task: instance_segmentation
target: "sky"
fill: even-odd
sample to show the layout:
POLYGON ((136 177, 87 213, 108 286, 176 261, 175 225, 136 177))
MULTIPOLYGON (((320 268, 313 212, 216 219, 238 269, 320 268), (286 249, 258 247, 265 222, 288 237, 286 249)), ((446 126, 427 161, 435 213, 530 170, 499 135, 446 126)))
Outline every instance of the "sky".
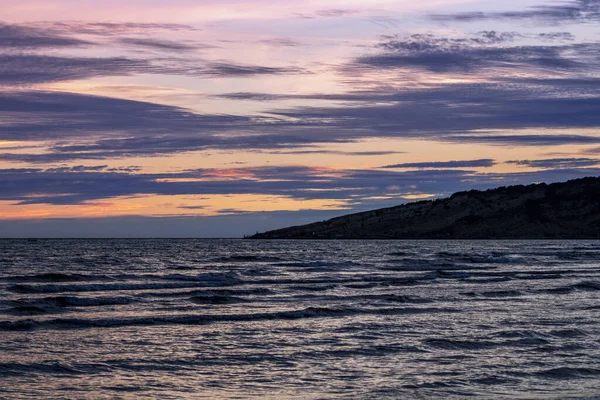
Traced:
POLYGON ((345 214, 447 196, 457 191, 542 182, 555 182, 600 174, 600 0, 529 1, 397 0, 277 0, 29 0, 0 2, 0 237, 239 237, 261 231, 318 221, 345 214))

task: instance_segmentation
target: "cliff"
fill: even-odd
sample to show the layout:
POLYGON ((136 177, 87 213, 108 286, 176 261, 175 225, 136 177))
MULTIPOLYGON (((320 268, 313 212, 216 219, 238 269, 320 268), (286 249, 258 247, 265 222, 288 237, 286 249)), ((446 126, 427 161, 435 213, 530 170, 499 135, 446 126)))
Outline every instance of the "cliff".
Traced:
POLYGON ((388 208, 348 215, 321 222, 271 231, 254 235, 249 239, 559 239, 595 239, 600 238, 600 178, 591 177, 560 183, 502 187, 485 191, 474 190, 456 193, 449 198, 416 202, 388 208))

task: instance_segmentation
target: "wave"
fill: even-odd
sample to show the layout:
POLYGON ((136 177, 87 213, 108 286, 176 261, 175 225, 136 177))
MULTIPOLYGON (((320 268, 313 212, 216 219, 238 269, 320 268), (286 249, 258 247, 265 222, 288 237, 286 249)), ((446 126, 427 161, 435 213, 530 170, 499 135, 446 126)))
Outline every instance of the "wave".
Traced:
POLYGON ((80 375, 97 374, 111 372, 114 368, 106 364, 75 364, 63 362, 22 363, 18 362, 0 362, 0 376, 21 376, 24 374, 38 374, 45 375, 49 374, 66 375, 80 375))
POLYGON ((29 316, 34 315, 47 314, 50 310, 42 307, 34 306, 16 306, 5 311, 6 314, 21 316, 25 315, 29 316))
POLYGON ((376 282, 362 283, 358 282, 356 283, 347 283, 343 285, 344 287, 352 289, 368 289, 373 288, 378 286, 380 285, 376 282))
POLYGON ((239 255, 231 255, 227 256, 217 257, 210 259, 211 262, 221 262, 225 263, 234 262, 275 262, 280 261, 283 259, 275 256, 271 256, 248 254, 241 254, 239 255))
POLYGON ((309 291, 313 292, 318 291, 325 291, 332 290, 338 287, 338 286, 334 284, 331 284, 327 285, 323 285, 307 286, 309 285, 301 286, 293 286, 289 287, 289 289, 294 290, 305 291, 309 291))
POLYGON ((498 376, 487 376, 485 377, 479 378, 469 381, 472 383, 479 384, 487 386, 496 385, 503 385, 511 383, 512 384, 519 382, 519 381, 513 378, 510 378, 498 376))
POLYGON ((117 305, 128 304, 132 302, 131 297, 93 297, 89 298, 70 296, 57 296, 55 297, 48 297, 37 299, 22 299, 11 301, 15 304, 19 305, 45 307, 43 306, 66 307, 72 306, 75 307, 91 307, 111 305, 117 305))
POLYGON ((590 378, 595 378, 600 376, 600 369, 581 367, 560 367, 556 368, 540 371, 535 374, 546 378, 559 379, 590 378))
POLYGON ((173 292, 145 292, 144 296, 161 297, 176 297, 199 296, 215 295, 228 296, 240 296, 265 295, 274 293, 271 289, 260 287, 256 288, 248 289, 204 289, 187 291, 173 292))
POLYGON ((471 274, 463 271, 456 271, 440 270, 436 270, 435 273, 438 278, 447 279, 464 279, 468 278, 472 275, 471 274))
POLYGON ((445 273, 449 271, 455 272, 466 271, 473 271, 492 270, 497 268, 497 266, 469 266, 462 264, 447 264, 431 263, 427 265, 415 265, 409 262, 401 265, 387 265, 381 266, 377 269, 391 271, 438 271, 445 273))
POLYGON ((99 276, 79 274, 51 273, 41 273, 43 274, 27 275, 22 275, 5 277, 4 279, 12 281, 25 282, 70 282, 87 281, 104 280, 109 278, 106 276, 99 276))
POLYGON ((126 283, 101 283, 67 284, 58 285, 52 284, 42 285, 16 284, 9 287, 9 290, 20 293, 50 293, 73 292, 123 291, 145 290, 160 289, 172 289, 202 287, 209 287, 228 286, 240 284, 241 280, 228 274, 204 274, 190 277, 182 282, 172 282, 174 283, 162 282, 126 283))
POLYGON ((588 333, 583 330, 572 328, 574 329, 570 329, 554 330, 549 332, 549 335, 560 338, 578 338, 583 337, 588 335, 588 333))
POLYGON ((515 279, 524 280, 550 280, 561 279, 564 277, 560 274, 556 273, 541 272, 541 273, 534 274, 520 275, 515 276, 515 279))
MULTIPOLYGON (((162 360, 143 358, 129 358, 125 359, 113 358, 100 363, 80 363, 59 361, 27 362, 0 362, 0 376, 22 376, 25 374, 31 374, 44 376, 51 375, 91 375, 113 373, 117 371, 138 372, 142 372, 175 371, 179 372, 187 370, 191 371, 195 370, 193 363, 198 360, 194 358, 185 358, 162 360)), ((202 365, 225 365, 231 361, 226 359, 222 360, 211 360, 205 359, 202 365)), ((269 355, 260 355, 260 360, 264 361, 269 355)), ((239 362, 247 362, 246 358, 243 360, 235 360, 239 362)))
POLYGON ((463 340, 441 339, 426 339, 424 342, 425 345, 439 349, 463 351, 468 350, 472 351, 479 350, 486 350, 494 348, 508 346, 512 347, 531 346, 543 346, 550 343, 548 340, 536 337, 527 337, 514 340, 504 341, 482 340, 484 339, 473 340, 463 340))
POLYGON ((284 262, 272 264, 275 266, 282 267, 294 267, 301 268, 308 271, 317 271, 321 270, 324 271, 331 268, 350 267, 359 266, 363 265, 361 263, 350 261, 307 261, 303 262, 284 262))
POLYGON ((6 311, 10 314, 17 315, 29 315, 50 314, 64 312, 67 307, 94 307, 129 304, 134 300, 128 297, 101 297, 87 298, 71 296, 58 296, 35 299, 20 299, 7 302, 14 306, 6 311))
POLYGON ((165 315, 141 317, 97 319, 69 318, 61 318, 45 320, 37 320, 29 319, 14 321, 0 321, 0 331, 18 331, 38 329, 70 329, 103 328, 130 326, 183 325, 200 325, 219 322, 234 322, 276 320, 291 320, 313 318, 335 317, 337 318, 354 315, 400 315, 438 313, 457 313, 461 310, 450 308, 401 308, 365 309, 346 307, 309 307, 305 309, 252 314, 182 315, 165 315))
POLYGON ((515 297, 522 296, 523 292, 506 290, 504 291, 497 291, 475 292, 464 292, 460 294, 470 297, 487 297, 496 298, 511 297, 515 297))
POLYGON ((596 281, 583 281, 572 286, 573 288, 581 290, 592 291, 596 291, 600 290, 600 282, 596 281))
POLYGON ((171 280, 185 281, 198 282, 213 282, 217 284, 225 283, 232 284, 237 284, 241 282, 241 281, 236 274, 229 273, 225 274, 213 273, 204 273, 206 274, 192 275, 177 274, 159 275, 155 276, 160 279, 171 280))
POLYGON ((576 290, 572 287, 558 287, 556 288, 552 288, 544 289, 540 290, 540 292, 550 294, 568 294, 576 290))
POLYGON ((189 300, 194 303, 199 304, 208 304, 213 305, 238 303, 249 302, 250 300, 245 299, 238 297, 229 296, 225 295, 214 294, 212 295, 203 295, 191 297, 189 300))
MULTIPOLYGON (((427 382, 419 384, 407 384, 402 386, 403 388, 408 389, 444 389, 457 387, 462 385, 462 382, 454 381, 450 382, 446 381, 436 381, 432 382, 427 382)), ((448 394, 453 392, 446 391, 447 395, 448 394)), ((464 393, 462 393, 464 397, 464 393)))
POLYGON ((465 279, 461 279, 462 282, 478 284, 498 283, 511 281, 513 279, 507 276, 502 276, 504 277, 490 278, 476 278, 470 277, 465 279))
POLYGON ((570 285, 545 289, 541 290, 541 292, 552 294, 568 294, 578 290, 583 291, 600 291, 600 282, 596 281, 583 281, 570 285))
POLYGON ((468 253, 459 253, 443 251, 436 253, 436 257, 443 259, 448 259, 453 261, 474 264, 513 264, 528 263, 536 261, 536 259, 530 256, 526 256, 513 254, 508 254, 501 252, 495 252, 478 254, 468 253))
POLYGON ((310 294, 306 295, 300 295, 289 298, 283 301, 293 303, 295 299, 317 299, 322 302, 335 302, 337 305, 341 303, 346 304, 358 303, 362 305, 369 304, 373 302, 378 304, 383 303, 417 304, 431 303, 433 300, 413 296, 392 294, 355 295, 321 295, 323 294, 315 295, 310 294))
POLYGON ((395 251, 397 252, 392 252, 385 254, 388 256, 401 256, 399 257, 411 256, 412 254, 412 253, 401 251, 395 251))
POLYGON ((464 264, 453 262, 446 260, 442 260, 427 258, 405 257, 404 258, 394 259, 389 259, 384 261, 391 266, 385 268, 391 268, 389 269, 398 268, 403 268, 415 270, 433 270, 445 268, 452 268, 464 266, 464 264))
POLYGON ((384 294, 382 295, 371 295, 361 296, 358 298, 368 300, 379 300, 387 302, 398 303, 428 303, 432 301, 427 299, 411 296, 406 295, 388 294, 384 294))
POLYGON ((427 273, 425 274, 415 275, 403 277, 370 275, 362 275, 358 278, 354 277, 349 278, 337 276, 326 277, 322 278, 303 279, 293 278, 267 279, 261 279, 245 282, 246 284, 263 285, 294 285, 298 286, 323 284, 326 285, 333 284, 346 286, 355 285, 368 285, 364 287, 387 286, 398 286, 419 284, 423 281, 429 281, 437 279, 436 273, 427 273))
POLYGON ((532 330, 509 330, 507 331, 503 331, 496 333, 495 337, 496 336, 504 338, 536 338, 546 336, 545 334, 532 330))
POLYGON ((481 350, 496 347, 500 345, 498 342, 479 340, 475 341, 463 340, 437 339, 426 339, 424 342, 427 346, 447 350, 481 350))
POLYGON ((373 345, 353 346, 349 348, 338 349, 334 348, 328 349, 323 349, 319 348, 313 351, 304 351, 293 354, 293 356, 302 359, 310 358, 314 357, 341 358, 366 357, 379 357, 389 355, 404 353, 417 353, 421 354, 425 352, 417 347, 398 344, 387 344, 383 345, 373 345))
POLYGON ((547 332, 541 332, 533 330, 514 330, 502 331, 495 334, 495 336, 505 338, 532 339, 565 338, 578 338, 587 336, 589 334, 585 331, 580 329, 574 328, 566 329, 554 330, 547 332))

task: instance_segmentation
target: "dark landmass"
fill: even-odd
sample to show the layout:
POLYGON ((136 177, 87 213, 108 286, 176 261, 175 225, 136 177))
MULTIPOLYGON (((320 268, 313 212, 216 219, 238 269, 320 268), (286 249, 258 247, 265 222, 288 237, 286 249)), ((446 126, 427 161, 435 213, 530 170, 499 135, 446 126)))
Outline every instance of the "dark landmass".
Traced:
POLYGON ((416 202, 388 208, 348 215, 321 222, 271 231, 254 235, 249 239, 595 239, 600 238, 600 178, 590 177, 561 183, 523 185, 504 187, 483 191, 474 190, 456 193, 449 198, 416 202))

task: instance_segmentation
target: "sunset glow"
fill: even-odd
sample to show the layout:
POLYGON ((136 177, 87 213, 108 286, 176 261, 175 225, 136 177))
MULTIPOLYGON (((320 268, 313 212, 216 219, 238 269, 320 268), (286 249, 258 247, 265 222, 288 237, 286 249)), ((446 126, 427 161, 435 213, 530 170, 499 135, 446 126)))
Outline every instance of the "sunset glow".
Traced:
MULTIPOLYGON (((35 234, 35 224, 51 227, 55 219, 98 219, 125 216, 140 220, 177 217, 198 222, 198 230, 184 235, 213 236, 202 227, 203 218, 231 220, 237 215, 245 216, 226 235, 239 236, 254 231, 257 220, 265 227, 280 227, 282 212, 289 222, 319 220, 336 215, 446 196, 456 191, 535 182, 551 182, 600 174, 600 128, 598 2, 570 0, 563 3, 438 0, 424 1, 359 0, 347 1, 192 1, 41 1, 1 2, 0 37, 0 227, 18 220, 32 222, 20 232, 0 230, 2 236, 35 234)), ((70 235, 64 223, 57 236, 70 235)))

